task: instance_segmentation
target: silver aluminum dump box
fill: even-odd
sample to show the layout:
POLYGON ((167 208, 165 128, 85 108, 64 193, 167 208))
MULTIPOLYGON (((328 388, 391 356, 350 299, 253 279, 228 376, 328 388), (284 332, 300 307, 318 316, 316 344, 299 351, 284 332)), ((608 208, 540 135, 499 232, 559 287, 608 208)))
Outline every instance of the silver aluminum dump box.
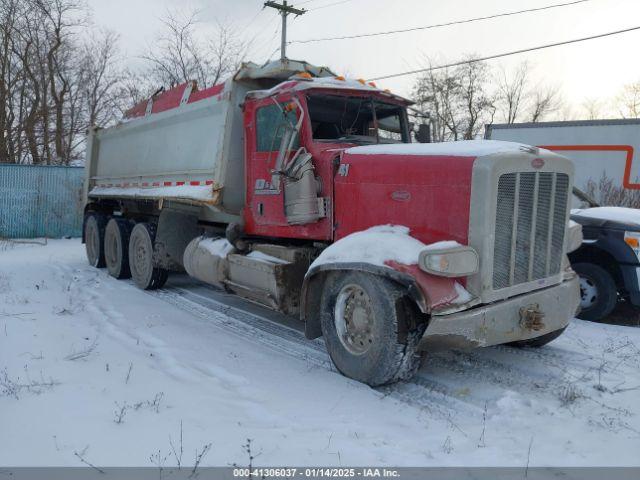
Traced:
POLYGON ((216 210, 238 215, 243 205, 244 195, 244 159, 243 122, 241 105, 248 91, 270 88, 297 73, 306 71, 317 77, 334 75, 327 69, 292 60, 274 62, 261 66, 250 63, 244 64, 232 78, 227 80, 218 94, 187 104, 189 91, 177 107, 127 120, 113 127, 91 130, 88 137, 86 167, 87 176, 86 187, 87 198, 124 198, 171 199, 204 205, 216 210))

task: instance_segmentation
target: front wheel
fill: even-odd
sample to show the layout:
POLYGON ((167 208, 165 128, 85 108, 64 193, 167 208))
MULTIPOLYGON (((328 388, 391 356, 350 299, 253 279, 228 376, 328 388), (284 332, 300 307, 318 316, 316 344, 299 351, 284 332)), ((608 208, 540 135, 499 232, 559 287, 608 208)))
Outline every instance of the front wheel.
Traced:
POLYGON ((591 263, 578 263, 572 264, 572 268, 580 277, 581 310, 577 317, 581 319, 593 321, 601 321, 607 317, 615 308, 617 301, 617 289, 614 278, 608 271, 598 265, 591 263))
POLYGON ((394 283, 384 278, 359 272, 331 273, 325 281, 321 301, 321 327, 329 354, 336 368, 344 375, 372 386, 378 386, 409 378, 414 375, 421 363, 421 355, 416 349, 424 329, 422 325, 411 328, 413 311, 402 290, 394 283))

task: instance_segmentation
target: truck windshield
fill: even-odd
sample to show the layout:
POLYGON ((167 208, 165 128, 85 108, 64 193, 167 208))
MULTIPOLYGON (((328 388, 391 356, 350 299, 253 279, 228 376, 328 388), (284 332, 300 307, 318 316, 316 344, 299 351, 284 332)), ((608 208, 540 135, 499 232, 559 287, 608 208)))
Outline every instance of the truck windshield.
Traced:
POLYGON ((393 143, 409 143, 405 111, 402 106, 382 102, 372 97, 353 97, 337 95, 308 95, 307 102, 314 140, 322 142, 346 142, 360 144, 393 143))

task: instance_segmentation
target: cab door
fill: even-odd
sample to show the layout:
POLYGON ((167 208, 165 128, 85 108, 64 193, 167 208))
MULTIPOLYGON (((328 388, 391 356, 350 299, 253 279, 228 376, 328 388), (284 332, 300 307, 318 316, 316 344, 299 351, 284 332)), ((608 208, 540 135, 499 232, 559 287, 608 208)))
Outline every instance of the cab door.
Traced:
MULTIPOLYGON (((331 238, 331 220, 326 217, 305 224, 291 224, 285 212, 285 185, 288 180, 285 176, 277 173, 276 164, 284 133, 288 125, 297 125, 302 118, 300 129, 295 135, 291 147, 287 152, 286 158, 291 159, 298 149, 308 145, 308 130, 304 99, 294 99, 290 93, 248 102, 245 106, 245 144, 246 200, 244 212, 245 230, 246 234, 277 237, 315 239, 322 240, 331 238)), ((315 159, 311 158, 317 176, 318 170, 315 159)), ((326 183, 320 180, 319 184, 326 183)))

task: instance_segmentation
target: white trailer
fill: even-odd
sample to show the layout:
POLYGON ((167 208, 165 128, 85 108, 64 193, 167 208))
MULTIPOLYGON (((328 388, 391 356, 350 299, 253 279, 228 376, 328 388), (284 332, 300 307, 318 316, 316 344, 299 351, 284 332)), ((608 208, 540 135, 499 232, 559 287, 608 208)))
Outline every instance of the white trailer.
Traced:
POLYGON ((618 120, 598 120, 487 125, 485 138, 496 140, 506 140, 539 146, 559 153, 573 160, 575 165, 574 185, 594 197, 599 203, 618 206, 632 206, 630 199, 640 199, 640 160, 637 153, 640 149, 640 119, 622 119, 618 120))

